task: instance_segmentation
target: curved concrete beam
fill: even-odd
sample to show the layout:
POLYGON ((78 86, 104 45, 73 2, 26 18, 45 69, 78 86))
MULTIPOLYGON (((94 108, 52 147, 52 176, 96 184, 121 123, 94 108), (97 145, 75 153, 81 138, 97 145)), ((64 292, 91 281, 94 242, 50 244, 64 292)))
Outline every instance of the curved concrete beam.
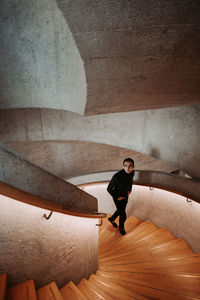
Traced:
POLYGON ((57 5, 56 1, 52 0, 31 0, 27 2, 20 0, 14 2, 9 0, 1 6, 0 13, 0 30, 1 34, 0 65, 1 70, 0 91, 0 108, 43 107, 58 109, 63 109, 83 114, 85 109, 86 101, 86 81, 83 63, 76 45, 65 19, 57 5))
POLYGON ((190 106, 134 112, 110 114, 84 117, 70 112, 44 109, 0 110, 0 139, 6 142, 16 141, 61 140, 59 141, 74 140, 103 143, 128 149, 152 156, 165 162, 171 164, 174 168, 182 170, 193 177, 200 177, 200 153, 199 149, 200 131, 200 105, 190 106))
POLYGON ((45 199, 53 201, 60 204, 67 208, 82 210, 84 212, 93 212, 97 211, 97 199, 86 193, 69 183, 42 169, 25 159, 14 151, 10 149, 1 143, 0 144, 0 181, 16 188, 45 199))
POLYGON ((122 163, 125 157, 131 157, 134 159, 136 168, 142 170, 150 170, 167 172, 171 172, 175 170, 172 166, 166 164, 162 161, 153 157, 119 147, 98 143, 79 141, 29 141, 23 142, 13 142, 7 143, 7 145, 37 165, 57 176, 65 179, 90 173, 100 172, 110 170, 114 170, 122 167, 122 163))

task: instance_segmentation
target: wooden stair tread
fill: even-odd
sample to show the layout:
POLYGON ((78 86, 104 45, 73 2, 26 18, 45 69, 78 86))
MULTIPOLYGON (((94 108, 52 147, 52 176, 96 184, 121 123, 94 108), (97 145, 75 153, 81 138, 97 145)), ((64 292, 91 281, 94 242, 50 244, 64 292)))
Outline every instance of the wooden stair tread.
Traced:
MULTIPOLYGON (((82 293, 78 287, 71 281, 66 284, 68 285, 66 285, 69 290, 71 290, 71 291, 77 298, 78 299, 83 300, 87 300, 86 296, 82 293)), ((60 290, 62 295, 64 296, 64 294, 67 294, 63 291, 65 290, 64 287, 61 289, 60 290)))
POLYGON ((0 300, 4 300, 5 298, 7 286, 7 274, 3 273, 5 274, 0 274, 0 300))
POLYGON ((135 242, 143 238, 147 235, 153 232, 158 230, 157 227, 150 222, 146 221, 146 222, 141 224, 137 226, 135 230, 134 230, 130 233, 123 236, 114 243, 110 244, 109 242, 102 250, 100 246, 99 253, 99 258, 104 257, 111 254, 112 253, 118 251, 116 250, 122 251, 123 248, 127 248, 129 246, 135 241, 135 242))
POLYGON ((51 283, 44 286, 38 289, 37 290, 37 294, 38 300, 63 300, 63 298, 55 282, 51 282, 51 283))
POLYGON ((106 293, 104 291, 101 287, 99 289, 99 287, 96 282, 97 281, 94 281, 91 277, 87 282, 87 286, 96 294, 102 299, 105 300, 113 300, 113 298, 111 297, 106 293))
MULTIPOLYGON (((170 241, 175 239, 171 233, 167 230, 164 228, 161 229, 150 233, 144 237, 140 238, 136 239, 138 240, 132 239, 129 241, 130 242, 125 244, 125 243, 118 246, 113 245, 113 248, 112 253, 115 252, 116 252, 119 254, 117 255, 122 254, 126 251, 128 251, 129 252, 131 248, 131 252, 137 248, 141 248, 143 246, 146 250, 146 245, 148 245, 148 247, 161 244, 162 243, 170 241)), ((112 252, 110 250, 107 254, 110 253, 112 252)), ((105 253, 107 252, 105 251, 104 251, 105 253)))
POLYGON ((99 300, 103 298, 100 297, 96 294, 89 288, 87 284, 87 280, 86 279, 82 279, 80 283, 79 282, 78 287, 86 297, 89 300, 99 300))
POLYGON ((117 271, 122 270, 134 270, 134 272, 148 272, 150 271, 154 273, 175 273, 196 274, 200 274, 200 257, 197 255, 190 256, 192 255, 188 256, 178 257, 172 259, 172 258, 155 259, 151 259, 147 262, 133 262, 129 260, 119 261, 110 261, 110 263, 104 264, 101 267, 101 264, 99 270, 113 270, 117 271))
MULTIPOLYGON (((134 232, 135 234, 139 234, 139 232, 147 230, 151 230, 149 229, 152 228, 152 230, 158 228, 150 222, 149 221, 145 221, 147 222, 141 223, 137 226, 136 227, 131 233, 128 234, 132 234, 134 232)), ((104 229, 101 233, 100 238, 100 244, 101 242, 101 238, 103 238, 104 232, 105 231, 106 233, 106 230, 112 232, 112 230, 116 230, 110 223, 109 221, 109 223, 104 229)), ((125 236, 124 237, 125 239, 125 236)))
MULTIPOLYGON (((130 289, 128 289, 121 285, 121 280, 118 280, 114 282, 105 277, 97 275, 95 275, 92 277, 101 283, 116 291, 118 293, 122 293, 123 297, 124 300, 127 295, 129 299, 129 295, 132 299, 144 300, 148 299, 142 295, 141 295, 130 289)), ((119 296, 121 296, 120 294, 119 296)))
MULTIPOLYGON (((133 282, 137 283, 142 281, 147 286, 153 288, 158 288, 161 290, 167 291, 172 293, 193 297, 199 297, 200 293, 200 276, 192 275, 188 275, 166 274, 140 273, 125 272, 121 271, 120 270, 119 275, 121 279, 129 282, 133 282)), ((115 277, 116 273, 117 272, 111 272, 115 277)))
POLYGON ((91 277, 89 280, 89 282, 92 282, 99 290, 103 291, 106 296, 105 300, 109 299, 122 300, 132 300, 137 298, 132 297, 127 294, 121 292, 120 289, 115 289, 110 285, 109 285, 102 283, 92 276, 91 277))
POLYGON ((200 264, 192 263, 194 264, 186 264, 178 265, 173 265, 174 262, 170 263, 164 263, 159 265, 161 266, 157 266, 156 262, 150 262, 148 268, 139 264, 137 264, 137 265, 133 263, 117 265, 103 266, 104 267, 99 269, 102 270, 109 270, 117 272, 125 271, 123 272, 142 273, 148 273, 169 274, 183 274, 188 275, 186 274, 192 275, 190 274, 196 275, 200 274, 200 264))
POLYGON ((142 248, 140 253, 140 251, 132 251, 130 255, 130 253, 124 253, 124 255, 113 255, 99 260, 99 265, 109 264, 115 261, 116 264, 120 263, 120 264, 124 262, 124 261, 136 263, 139 262, 145 262, 159 260, 166 259, 170 259, 189 257, 193 257, 197 255, 193 253, 185 251, 185 249, 178 249, 175 251, 171 251, 167 248, 165 247, 161 249, 164 251, 157 251, 157 249, 152 248, 146 249, 146 251, 145 252, 142 248))
POLYGON ((180 295, 159 289, 159 287, 155 288, 148 287, 145 282, 140 281, 132 282, 127 281, 121 278, 120 273, 119 275, 111 273, 104 272, 98 271, 98 275, 106 277, 111 281, 126 288, 136 292, 143 296, 151 299, 174 300, 178 300, 191 299, 186 296, 180 295))
POLYGON ((132 257, 134 261, 141 260, 143 257, 145 262, 147 256, 147 259, 149 256, 154 257, 152 256, 159 257, 170 257, 170 256, 174 257, 175 252, 177 257, 179 254, 180 256, 192 254, 191 250, 182 239, 176 239, 178 240, 173 240, 166 243, 163 243, 159 245, 150 246, 146 245, 145 247, 135 248, 137 249, 132 249, 131 254, 130 256, 130 253, 125 253, 121 254, 113 253, 109 255, 99 259, 99 263, 107 263, 105 262, 113 259, 114 260, 119 260, 126 256, 127 257, 132 257))
POLYGON ((78 300, 77 296, 75 295, 69 287, 66 286, 62 288, 61 287, 60 292, 63 298, 63 300, 78 300))
MULTIPOLYGON (((109 234, 105 236, 104 237, 105 232, 104 230, 104 234, 101 235, 99 239, 99 248, 103 247, 108 241, 110 242, 114 240, 116 240, 115 241, 121 237, 121 235, 118 229, 116 229, 107 221, 109 224, 109 226, 105 229, 109 231, 109 234)), ((126 222, 126 230, 128 233, 133 231, 141 222, 139 219, 132 217, 130 217, 126 222)))
POLYGON ((8 288, 7 295, 7 300, 37 300, 35 285, 33 280, 27 280, 27 281, 14 285, 8 288))

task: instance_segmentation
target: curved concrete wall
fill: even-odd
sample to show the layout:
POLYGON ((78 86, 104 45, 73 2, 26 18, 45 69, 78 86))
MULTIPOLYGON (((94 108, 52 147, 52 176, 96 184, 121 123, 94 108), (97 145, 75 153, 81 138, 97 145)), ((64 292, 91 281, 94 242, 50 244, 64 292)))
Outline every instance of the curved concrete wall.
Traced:
POLYGON ((75 141, 26 141, 24 142, 13 142, 7 143, 7 145, 21 154, 29 160, 57 176, 65 179, 76 176, 84 175, 90 173, 99 172, 109 170, 115 170, 122 167, 122 163, 125 157, 133 157, 136 165, 137 169, 154 170, 166 172, 174 171, 173 167, 164 163, 164 162, 155 158, 130 150, 119 147, 98 143, 75 141))
POLYGON ((84 113, 86 102, 86 81, 84 67, 79 52, 63 15, 54 0, 34 0, 26 1, 20 0, 14 1, 9 0, 1 5, 0 14, 0 26, 1 38, 0 61, 1 74, 0 87, 0 108, 39 107, 44 107, 60 109, 64 109, 80 113, 84 113))
MULTIPOLYGON (((199 149, 200 131, 200 105, 190 106, 134 112, 112 114, 93 116, 81 116, 70 112, 44 109, 11 110, 7 111, 5 110, 0 111, 0 139, 6 142, 17 141, 23 141, 54 140, 59 141, 76 140, 103 143, 128 149, 152 156, 165 162, 170 164, 175 168, 180 169, 187 173, 193 177, 200 177, 200 153, 199 149)), ((101 160, 105 160, 104 155, 101 160)))
POLYGON ((35 279, 36 287, 38 288, 55 280, 60 288, 70 280, 77 284, 83 278, 88 278, 93 273, 95 273, 98 267, 98 227, 94 224, 98 223, 98 220, 75 217, 61 214, 54 212, 50 219, 46 220, 42 217, 44 213, 49 213, 46 210, 16 201, 7 197, 0 195, 0 218, 1 236, 0 259, 0 270, 9 274, 9 284, 13 284, 24 281, 28 279, 35 279))
MULTIPOLYGON (((149 220, 151 221, 160 228, 165 227, 172 232, 175 237, 184 239, 194 252, 200 252, 200 204, 193 201, 189 203, 187 202, 185 197, 169 192, 155 188, 151 190, 147 187, 136 185, 134 185, 129 200, 127 208, 127 216, 133 215, 144 221, 149 220)), ((115 207, 112 198, 106 190, 108 184, 97 184, 85 186, 83 189, 92 195, 98 198, 98 202, 99 210, 111 214, 115 211, 115 207)))

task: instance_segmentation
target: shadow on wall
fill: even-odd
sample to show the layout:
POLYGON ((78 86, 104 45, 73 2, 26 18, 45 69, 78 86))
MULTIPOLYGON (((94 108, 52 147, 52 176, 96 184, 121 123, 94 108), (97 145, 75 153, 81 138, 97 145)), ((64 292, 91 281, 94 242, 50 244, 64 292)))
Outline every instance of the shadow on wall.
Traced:
POLYGON ((160 158, 160 153, 158 149, 154 148, 152 148, 150 152, 150 156, 151 156, 158 159, 160 158))

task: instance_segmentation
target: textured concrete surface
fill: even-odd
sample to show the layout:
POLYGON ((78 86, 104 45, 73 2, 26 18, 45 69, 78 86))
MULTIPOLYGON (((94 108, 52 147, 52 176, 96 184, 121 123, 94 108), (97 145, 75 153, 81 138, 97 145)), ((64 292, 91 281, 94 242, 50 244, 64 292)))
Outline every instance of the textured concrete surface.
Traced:
MULTIPOLYGON (((6 142, 35 141, 72 141, 83 141, 101 143, 125 148, 145 154, 164 161, 176 169, 180 169, 193 177, 200 177, 200 153, 199 149, 200 131, 200 105, 195 105, 176 108, 171 108, 134 112, 120 113, 92 116, 81 116, 77 114, 64 111, 52 110, 45 109, 5 110, 0 110, 0 139, 6 142)), ((44 157, 57 156, 55 151, 52 155, 51 152, 44 153, 44 157)), ((101 160, 110 165, 107 159, 103 154, 101 160)), ((36 153, 40 150, 35 147, 34 149, 36 153)), ((64 158, 63 164, 66 163, 64 158)))
MULTIPOLYGON (((144 221, 149 220, 151 221, 160 228, 165 227, 177 238, 183 238, 194 252, 200 252, 200 204, 193 201, 189 203, 187 202, 185 197, 169 192, 155 188, 151 190, 147 187, 134 185, 127 207, 127 216, 133 215, 144 221)), ((108 184, 98 184, 96 185, 89 185, 84 187, 85 191, 98 198, 99 210, 104 211, 111 214, 115 211, 115 207, 112 198, 106 190, 108 184)))
POLYGON ((95 273, 98 267, 98 230, 96 226, 97 220, 69 216, 57 213, 53 213, 50 219, 46 220, 42 217, 44 213, 48 214, 50 212, 11 199, 4 196, 0 195, 0 226, 1 230, 0 235, 0 270, 9 274, 9 284, 14 284, 29 279, 34 279, 37 288, 55 280, 60 288, 69 281, 72 280, 77 284, 83 277, 88 278, 91 273, 95 273))
POLYGON ((83 114, 85 109, 86 101, 86 81, 83 63, 75 42, 64 17, 54 0, 31 0, 27 2, 23 0, 14 1, 9 0, 0 4, 0 41, 1 45, 0 54, 0 66, 1 70, 0 91, 0 108, 39 107, 44 107, 69 110, 83 114))
POLYGON ((113 170, 120 168, 125 157, 134 157, 135 163, 140 170, 154 170, 166 172, 170 172, 176 169, 171 166, 166 164, 162 161, 153 157, 147 155, 123 148, 99 143, 84 142, 78 141, 68 141, 64 142, 54 141, 32 141, 30 142, 27 141, 23 142, 13 142, 7 143, 7 145, 21 154, 29 160, 59 177, 67 179, 71 177, 102 171, 113 170))
POLYGON ((29 193, 40 197, 49 200, 53 201, 57 203, 63 204, 66 208, 77 209, 87 212, 92 212, 97 211, 97 199, 86 193, 85 193, 73 185, 40 168, 8 148, 0 142, 0 181, 22 190, 29 193))
POLYGON ((200 38, 199 34, 200 26, 199 21, 200 5, 198 0, 159 1, 137 0, 120 0, 114 1, 106 0, 94 2, 87 0, 57 0, 59 6, 62 11, 71 30, 85 64, 88 89, 86 113, 91 114, 107 113, 184 105, 200 102, 199 62, 200 38))
MULTIPOLYGON (((20 148, 30 158, 38 158, 44 166, 69 177, 100 169, 111 168, 110 159, 118 166, 120 155, 134 151, 139 154, 137 162, 140 167, 147 165, 157 170, 159 160, 194 177, 200 177, 200 154, 199 150, 200 130, 200 106, 191 105, 200 102, 199 60, 200 40, 199 30, 200 0, 155 1, 143 0, 92 1, 86 0, 61 0, 13 1, 9 0, 0 5, 0 70, 0 108, 6 109, 0 111, 0 140, 20 148), (84 113, 86 101, 86 79, 87 81, 87 99, 86 114, 106 114, 108 115, 81 116, 76 113, 84 113), (70 141, 82 141, 81 148, 75 143, 67 148, 63 144, 70 141), (67 159, 73 158, 69 169, 65 168, 67 159), (99 149, 95 143, 107 144, 107 148, 101 145, 99 149), (122 147, 127 149, 122 151, 110 147, 122 147), (126 112, 142 109, 150 110, 135 112, 126 112), (172 106, 182 106, 188 104, 184 107, 166 108, 172 106), (87 153, 87 147, 93 145, 87 153), (80 158, 77 162, 75 154, 80 158), (156 158, 156 164, 151 165, 156 158), (81 158, 85 162, 80 164, 81 158)), ((55 262, 56 278, 59 278, 59 285, 84 273, 81 267, 73 270, 73 264, 77 261, 86 263, 84 249, 77 250, 74 244, 86 245, 87 255, 94 255, 90 241, 93 237, 93 228, 74 222, 72 227, 62 219, 62 223, 52 221, 52 228, 40 233, 41 241, 37 242, 37 218, 33 220, 30 228, 31 236, 26 229, 21 210, 16 219, 11 219, 7 212, 7 201, 5 212, 0 209, 4 238, 0 239, 6 246, 0 248, 3 252, 0 260, 5 268, 13 269, 13 281, 18 271, 23 281, 23 274, 33 276, 38 275, 43 281, 52 279, 47 275, 52 273, 48 258, 55 262), (33 251, 35 255, 33 264, 29 257, 33 251), (19 234, 16 230, 14 221, 19 223, 19 234), (67 263, 63 269, 61 262, 63 258, 67 263), (7 264, 13 255, 12 266, 7 264), (64 277, 69 266, 69 277, 64 277), (63 231, 62 224, 67 225, 63 231), (88 232, 82 231, 87 227, 88 232)), ((130 213, 134 212, 138 217, 151 219, 161 227, 162 222, 178 236, 185 236, 195 251, 199 251, 199 207, 196 203, 176 202, 173 197, 163 198, 159 194, 149 198, 144 193, 140 193, 136 207, 130 209, 130 213)), ((62 198, 67 184, 51 175, 45 177, 43 171, 26 164, 18 156, 10 160, 6 151, 1 152, 1 170, 0 175, 3 181, 22 188, 27 187, 35 194, 41 193, 44 198, 65 201, 74 207, 87 209, 85 200, 81 199, 81 194, 72 194, 72 187, 66 189, 66 197, 62 198)), ((36 208, 32 208, 29 221, 36 208)), ((155 180, 154 176, 143 180, 155 180)))

